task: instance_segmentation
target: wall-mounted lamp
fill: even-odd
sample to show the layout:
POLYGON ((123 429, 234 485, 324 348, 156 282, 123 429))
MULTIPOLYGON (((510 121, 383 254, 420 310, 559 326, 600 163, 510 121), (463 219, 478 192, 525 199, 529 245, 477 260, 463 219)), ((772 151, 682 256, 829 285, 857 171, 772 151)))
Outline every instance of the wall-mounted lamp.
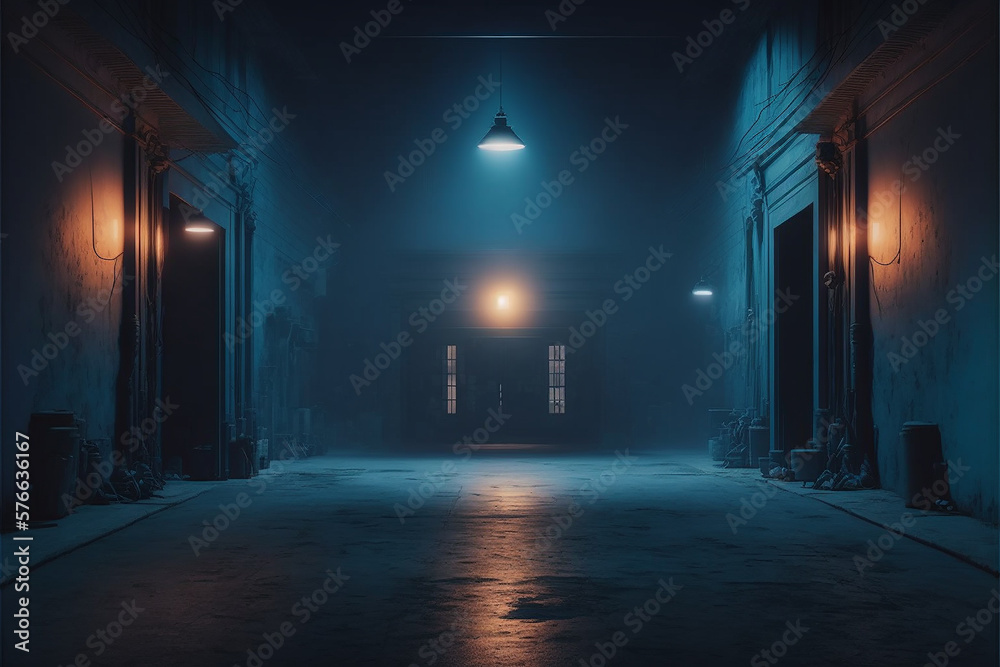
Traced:
POLYGON ((815 161, 817 165, 833 179, 843 166, 843 157, 837 145, 832 141, 821 141, 816 144, 816 152, 815 161))
POLYGON ((692 294, 695 296, 704 297, 708 297, 714 295, 714 290, 710 283, 707 282, 703 276, 695 285, 692 290, 692 294))

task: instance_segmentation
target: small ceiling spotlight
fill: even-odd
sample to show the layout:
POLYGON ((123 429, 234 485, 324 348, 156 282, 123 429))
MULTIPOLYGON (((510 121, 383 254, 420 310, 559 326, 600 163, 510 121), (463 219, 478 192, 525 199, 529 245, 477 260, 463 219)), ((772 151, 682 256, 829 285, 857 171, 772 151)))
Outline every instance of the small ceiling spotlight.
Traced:
POLYGON ((200 211, 196 210, 192 210, 188 211, 182 208, 182 212, 184 219, 184 231, 188 233, 197 234, 214 234, 218 229, 217 225, 200 211))
POLYGON ((692 289, 692 294, 696 296, 705 297, 711 296, 715 293, 713 287, 702 277, 692 289))
POLYGON ((521 139, 515 134, 511 127, 507 125, 507 117, 501 107, 494 120, 494 124, 487 133, 478 145, 479 149, 494 151, 511 151, 524 149, 525 145, 521 139))
POLYGON ((215 233, 215 229, 214 226, 208 223, 192 222, 185 225, 185 231, 189 233, 204 234, 208 234, 215 233))

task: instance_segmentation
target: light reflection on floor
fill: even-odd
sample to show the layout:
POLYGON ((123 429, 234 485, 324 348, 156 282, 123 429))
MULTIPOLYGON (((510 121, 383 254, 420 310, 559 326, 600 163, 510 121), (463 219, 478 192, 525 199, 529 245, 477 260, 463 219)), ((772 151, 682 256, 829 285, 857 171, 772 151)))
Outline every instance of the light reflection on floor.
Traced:
MULTIPOLYGON (((987 602, 996 579, 942 553, 905 539, 861 579, 851 558, 883 530, 813 500, 781 491, 735 534, 725 518, 759 488, 751 481, 712 474, 676 456, 643 454, 625 468, 614 452, 567 456, 482 449, 467 460, 447 453, 433 456, 325 457, 290 464, 282 475, 267 477, 267 488, 211 546, 195 557, 187 539, 247 485, 237 479, 45 566, 32 581, 33 627, 45 640, 26 664, 70 664, 99 619, 113 618, 122 600, 136 598, 148 609, 102 660, 102 665, 247 665, 247 650, 291 617, 291 605, 318 586, 328 568, 341 568, 351 579, 263 667, 335 664, 412 667, 549 667, 744 664, 781 635, 786 623, 801 618, 813 629, 780 665, 924 664, 927 652, 954 638, 955 623, 987 602), (653 596, 661 579, 673 579, 683 589, 640 627, 629 623, 630 612, 653 596), (438 483, 403 522, 397 513, 430 478, 438 483), (617 631, 628 641, 607 661, 598 652, 617 631)), ((961 650, 964 664, 996 664, 997 622, 961 650)))
POLYGON ((498 664, 533 665, 535 649, 540 643, 549 643, 560 630, 559 625, 551 616, 560 601, 557 593, 545 580, 560 573, 558 563, 534 552, 546 504, 539 495, 545 487, 545 480, 536 473, 513 476, 501 473, 477 478, 465 488, 448 521, 469 536, 469 544, 464 549, 464 557, 444 565, 434 576, 443 581, 445 590, 461 613, 456 625, 461 635, 451 657, 459 664, 498 664))

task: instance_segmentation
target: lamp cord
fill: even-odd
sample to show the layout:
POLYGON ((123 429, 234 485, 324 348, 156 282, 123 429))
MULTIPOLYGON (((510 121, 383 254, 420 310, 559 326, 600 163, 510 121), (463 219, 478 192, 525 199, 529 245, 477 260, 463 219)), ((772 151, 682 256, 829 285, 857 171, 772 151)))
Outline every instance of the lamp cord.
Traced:
POLYGON ((503 80, 503 44, 501 39, 500 48, 500 62, 499 71, 500 75, 499 98, 499 107, 502 112, 502 102, 503 80))

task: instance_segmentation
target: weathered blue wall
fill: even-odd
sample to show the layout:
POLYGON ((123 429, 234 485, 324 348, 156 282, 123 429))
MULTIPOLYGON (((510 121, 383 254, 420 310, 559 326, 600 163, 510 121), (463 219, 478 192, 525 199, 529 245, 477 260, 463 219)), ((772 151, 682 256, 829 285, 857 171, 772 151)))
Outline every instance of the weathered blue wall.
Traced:
MULTIPOLYGON (((178 3, 160 8, 119 6, 125 16, 111 17, 106 8, 84 0, 66 7, 41 36, 16 52, 5 42, 2 74, 5 90, 17 91, 17 103, 3 105, 3 351, 3 424, 6 429, 25 431, 32 411, 68 408, 87 422, 87 438, 100 440, 108 457, 116 429, 117 377, 121 352, 122 283, 134 270, 121 257, 127 228, 137 216, 144 230, 152 229, 173 193, 205 209, 205 214, 226 230, 225 332, 236 332, 238 316, 249 317, 254 303, 264 303, 278 287, 285 290, 282 317, 305 327, 314 323, 322 271, 313 272, 300 290, 285 282, 287 270, 314 254, 319 238, 332 232, 328 211, 316 201, 314 186, 292 167, 308 171, 309 162, 291 136, 296 130, 294 119, 275 122, 256 155, 252 177, 226 185, 227 173, 238 160, 217 147, 195 149, 161 135, 173 161, 160 190, 147 179, 146 150, 126 155, 125 124, 100 130, 102 114, 113 115, 116 96, 136 92, 123 81, 132 71, 155 65, 167 74, 156 92, 160 106, 139 103, 140 134, 148 128, 188 136, 213 136, 239 145, 268 126, 285 104, 265 69, 270 57, 231 19, 225 24, 204 3, 178 3), (241 312, 236 265, 243 250, 236 243, 240 206, 256 216, 257 233, 251 258, 255 275, 246 312, 241 312), (66 160, 67 145, 79 145, 88 132, 98 146, 59 181, 51 163, 66 160), (41 351, 74 324, 66 344, 42 370, 31 369, 33 349, 41 351), (144 22, 146 29, 179 31, 156 41, 141 38, 134 32, 144 22), (130 196, 138 202, 134 211, 125 211, 130 196), (106 305, 88 306, 90 300, 109 300, 106 305), (175 49, 178 34, 187 42, 175 49), (220 75, 207 77, 205 66, 220 75)), ((287 423, 290 411, 309 404, 309 360, 295 350, 283 355, 290 369, 280 389, 282 425, 287 423)), ((255 406, 261 391, 243 397, 238 379, 238 348, 226 356, 224 421, 234 422, 255 406)), ((167 251, 164 234, 142 232, 139 261, 157 267, 167 251)), ((276 361, 279 342, 264 350, 265 336, 257 336, 253 372, 276 361)), ((26 5, 4 7, 6 25, 18 24, 26 5)), ((144 349, 156 350, 160 342, 148 327, 142 335, 144 349)), ((155 319, 158 303, 150 303, 147 311, 155 319)), ((153 363, 144 372, 156 374, 153 363)))
MULTIPOLYGON (((903 493, 899 428, 908 420, 932 421, 941 425, 945 457, 970 468, 952 487, 959 507, 989 521, 997 520, 998 398, 997 282, 991 269, 983 268, 983 289, 971 299, 960 296, 955 287, 977 277, 980 267, 991 264, 998 249, 995 157, 997 104, 995 94, 971 104, 955 104, 996 81, 997 42, 987 27, 995 23, 995 6, 975 1, 940 4, 944 17, 899 60, 885 68, 857 99, 856 181, 850 186, 860 194, 848 223, 859 225, 855 233, 869 233, 871 257, 890 266, 873 263, 870 307, 874 342, 874 424, 878 432, 878 466, 884 487, 903 493), (922 337, 921 321, 933 320, 940 309, 943 323, 919 350, 906 348, 911 357, 902 358, 904 338, 922 337), (907 162, 937 142, 939 156, 926 170, 907 162), (901 200, 891 186, 898 178, 905 186, 901 200)), ((770 241, 772 228, 806 206, 821 203, 812 151, 819 136, 789 132, 793 126, 894 31, 877 22, 893 13, 892 3, 868 7, 863 21, 854 20, 854 45, 811 96, 803 85, 780 104, 766 105, 811 55, 808 3, 774 13, 765 36, 750 53, 735 100, 731 135, 720 142, 717 222, 706 237, 706 255, 718 288, 714 305, 720 332, 741 322, 748 306, 759 312, 772 296, 774 259, 770 241), (764 237, 748 256, 744 232, 754 213, 754 161, 763 178, 764 237), (730 171, 727 160, 752 146, 757 132, 765 141, 730 171), (754 268, 755 286, 747 301, 747 262, 754 268), (791 118, 783 124, 778 108, 791 118)), ((773 341, 771 351, 764 349, 721 379, 727 405, 749 403, 747 374, 755 372, 773 385, 773 341)), ((819 237, 812 251, 817 285, 826 265, 826 250, 819 237)), ((815 344, 816 364, 826 353, 815 344)), ((814 231, 820 232, 822 215, 816 215, 814 231)), ((864 267, 868 256, 855 258, 864 267)))

